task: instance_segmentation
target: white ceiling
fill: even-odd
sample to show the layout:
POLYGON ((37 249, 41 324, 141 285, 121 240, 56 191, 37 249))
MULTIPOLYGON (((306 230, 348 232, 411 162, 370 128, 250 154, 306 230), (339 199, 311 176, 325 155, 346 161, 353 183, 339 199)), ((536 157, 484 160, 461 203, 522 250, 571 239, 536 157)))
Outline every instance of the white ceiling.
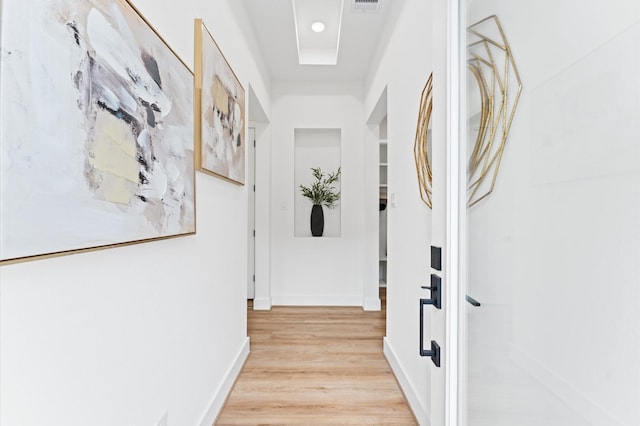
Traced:
MULTIPOLYGON (((293 0, 243 0, 265 62, 274 81, 349 81, 364 80, 367 74, 379 41, 386 24, 390 19, 392 9, 400 4, 402 0, 379 0, 379 9, 374 12, 364 12, 353 10, 353 0, 344 0, 337 65, 299 65, 293 5, 293 0)), ((313 20, 313 10, 323 6, 330 7, 334 2, 324 0, 296 1, 296 14, 313 20), (310 3, 308 10, 300 10, 310 3)))
POLYGON ((302 0, 292 0, 294 7, 294 18, 297 35, 297 45, 299 64, 336 65, 338 52, 343 6, 343 0, 302 0), (321 32, 314 32, 311 27, 314 22, 320 22, 325 25, 325 30, 321 32))

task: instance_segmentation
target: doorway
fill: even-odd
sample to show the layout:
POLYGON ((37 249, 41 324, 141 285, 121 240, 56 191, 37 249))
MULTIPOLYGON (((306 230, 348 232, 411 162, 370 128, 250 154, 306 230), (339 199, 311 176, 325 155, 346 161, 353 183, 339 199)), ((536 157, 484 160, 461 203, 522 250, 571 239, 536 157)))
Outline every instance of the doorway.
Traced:
POLYGON ((381 290, 384 289, 386 301, 387 271, 387 214, 388 192, 388 167, 387 144, 387 117, 385 116, 379 127, 379 240, 378 244, 379 262, 379 283, 381 290))

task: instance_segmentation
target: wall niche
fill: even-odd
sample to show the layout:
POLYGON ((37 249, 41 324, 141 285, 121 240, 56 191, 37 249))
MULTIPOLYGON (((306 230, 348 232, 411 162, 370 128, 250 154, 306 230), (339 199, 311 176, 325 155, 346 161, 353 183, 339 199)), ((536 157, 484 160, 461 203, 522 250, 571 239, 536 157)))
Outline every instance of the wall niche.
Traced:
MULTIPOLYGON (((314 181, 311 168, 320 167, 324 173, 333 173, 341 166, 341 129, 306 129, 296 128, 294 132, 294 201, 294 237, 312 237, 310 227, 310 218, 312 202, 301 194, 300 185, 310 186, 314 181)), ((324 229, 323 238, 330 237, 336 238, 341 236, 341 206, 343 201, 342 196, 336 207, 332 209, 324 207, 324 229)), ((334 185, 341 192, 343 175, 334 185)))

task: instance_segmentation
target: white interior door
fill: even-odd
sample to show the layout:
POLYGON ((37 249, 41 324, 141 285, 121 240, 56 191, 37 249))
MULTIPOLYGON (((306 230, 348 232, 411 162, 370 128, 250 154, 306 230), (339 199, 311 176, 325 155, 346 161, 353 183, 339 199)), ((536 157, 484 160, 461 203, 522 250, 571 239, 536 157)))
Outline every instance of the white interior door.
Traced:
MULTIPOLYGON (((587 7, 575 0, 543 0, 531 3, 502 0, 462 1, 468 27, 495 14, 502 30, 493 18, 474 28, 463 48, 483 34, 504 46, 507 39, 513 57, 507 60, 494 43, 489 49, 500 68, 515 59, 524 87, 509 131, 493 191, 488 197, 466 209, 463 255, 465 278, 459 298, 462 307, 460 319, 460 426, 518 426, 640 425, 640 267, 640 119, 640 2, 624 0, 592 0, 587 7)), ((463 122, 467 152, 460 165, 465 168, 482 126, 478 79, 469 77, 464 95, 467 114, 463 122)), ((509 85, 505 104, 512 106, 516 92, 509 85)), ((495 141, 501 142, 505 126, 501 121, 495 141)), ((516 82, 512 67, 502 81, 516 82)), ((504 93, 497 93, 494 105, 501 106, 504 93)), ((500 120, 509 119, 511 110, 507 114, 491 116, 500 120)), ((483 76, 495 82, 490 73, 483 76)), ((470 184, 462 181, 461 190, 470 184)))
POLYGON ((256 188, 255 183, 255 128, 249 127, 247 151, 248 160, 247 171, 248 193, 248 265, 247 269, 248 273, 247 280, 247 299, 253 299, 255 295, 255 192, 256 188))

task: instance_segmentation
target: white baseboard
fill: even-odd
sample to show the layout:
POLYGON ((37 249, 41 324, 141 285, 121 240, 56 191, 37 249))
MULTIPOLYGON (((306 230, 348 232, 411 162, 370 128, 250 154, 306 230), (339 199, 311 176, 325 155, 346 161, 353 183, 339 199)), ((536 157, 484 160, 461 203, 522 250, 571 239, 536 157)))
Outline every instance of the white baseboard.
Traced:
POLYGON ((223 382, 216 392, 213 400, 202 419, 199 426, 212 426, 221 412, 230 393, 249 355, 250 349, 250 340, 248 336, 245 342, 228 372, 223 382))
POLYGON ((407 400, 414 415, 421 426, 428 426, 431 424, 429 416, 426 409, 423 404, 416 391, 405 372, 386 337, 385 337, 383 341, 384 354, 407 400))
POLYGON ((362 295, 350 296, 317 295, 306 296, 272 296, 272 300, 273 306, 355 306, 362 307, 363 304, 362 295))
POLYGON ((364 299, 363 310, 368 311, 380 311, 381 309, 381 303, 380 298, 376 297, 374 298, 370 298, 364 299))
POLYGON ((254 310, 271 310, 272 305, 271 300, 270 298, 254 298, 253 307, 254 310))
POLYGON ((510 356, 514 363, 525 371, 543 386, 555 395, 577 413, 580 413, 583 418, 593 424, 598 425, 623 425, 624 423, 603 407, 598 403, 590 398, 574 386, 523 351, 515 346, 510 346, 510 356))

